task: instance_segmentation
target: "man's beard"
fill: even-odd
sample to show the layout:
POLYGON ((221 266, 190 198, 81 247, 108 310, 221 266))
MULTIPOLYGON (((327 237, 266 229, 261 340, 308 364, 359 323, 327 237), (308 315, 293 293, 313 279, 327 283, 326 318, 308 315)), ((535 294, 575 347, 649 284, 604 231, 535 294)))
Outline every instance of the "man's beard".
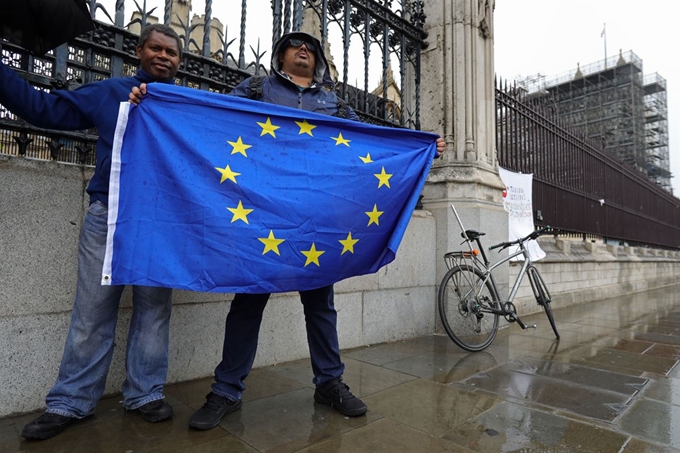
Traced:
POLYGON ((307 71, 309 76, 313 76, 314 70, 314 69, 309 61, 301 60, 303 61, 296 61, 294 64, 297 68, 307 71))

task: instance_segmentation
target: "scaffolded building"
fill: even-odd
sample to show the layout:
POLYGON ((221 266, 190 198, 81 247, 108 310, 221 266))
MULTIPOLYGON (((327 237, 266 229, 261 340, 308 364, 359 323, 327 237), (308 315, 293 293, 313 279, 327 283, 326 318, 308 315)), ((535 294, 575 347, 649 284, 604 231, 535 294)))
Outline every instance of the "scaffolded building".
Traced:
POLYGON ((647 174, 649 179, 671 192, 666 81, 656 73, 644 76, 642 60, 630 51, 576 69, 550 79, 540 76, 526 79, 520 83, 530 97, 551 103, 557 115, 562 121, 583 131, 590 137, 600 142, 606 151, 616 155, 624 162, 647 174))

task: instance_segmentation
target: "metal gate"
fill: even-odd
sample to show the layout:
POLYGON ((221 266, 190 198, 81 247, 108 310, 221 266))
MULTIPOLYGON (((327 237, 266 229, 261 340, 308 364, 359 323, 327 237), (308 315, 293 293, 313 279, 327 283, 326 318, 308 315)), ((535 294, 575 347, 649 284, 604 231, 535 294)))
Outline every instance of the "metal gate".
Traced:
MULTIPOLYGON (((95 20, 96 29, 65 44, 43 56, 32 56, 19 47, 0 39, 0 56, 4 64, 12 67, 39 90, 74 89, 81 85, 108 78, 134 74, 138 65, 136 50, 139 30, 149 22, 160 22, 172 25, 182 38, 185 52, 176 83, 187 87, 226 93, 251 74, 267 72, 271 43, 262 48, 247 37, 254 32, 248 28, 246 19, 254 0, 240 2, 240 20, 237 37, 230 36, 228 27, 222 28, 217 18, 213 18, 212 1, 207 0, 205 9, 200 16, 195 14, 187 0, 165 0, 162 17, 154 16, 156 8, 147 9, 147 2, 116 0, 115 11, 110 12, 95 0, 88 0, 92 17, 103 16, 109 21, 95 20), (136 9, 127 12, 125 4, 134 4, 136 9)), ((275 41, 284 32, 303 30, 319 36, 338 71, 336 89, 338 95, 347 100, 365 122, 399 127, 420 128, 420 54, 427 45, 424 25, 423 0, 273 0, 264 0, 271 5, 271 40, 275 41), (363 78, 350 81, 350 69, 363 78)), ((96 131, 67 132, 38 129, 24 122, 0 105, 0 153, 90 165, 95 163, 96 131)), ((239 10, 230 2, 230 17, 239 10)), ((258 9, 258 25, 262 15, 258 9)))
POLYGON ((587 238, 601 238, 612 244, 646 245, 677 250, 680 246, 680 200, 649 180, 646 175, 622 162, 617 157, 607 154, 600 143, 589 138, 581 131, 560 122, 549 104, 533 103, 527 100, 516 87, 498 83, 496 90, 497 149, 499 165, 513 171, 533 174, 533 199, 534 219, 537 224, 551 226, 561 234, 575 234, 587 238))

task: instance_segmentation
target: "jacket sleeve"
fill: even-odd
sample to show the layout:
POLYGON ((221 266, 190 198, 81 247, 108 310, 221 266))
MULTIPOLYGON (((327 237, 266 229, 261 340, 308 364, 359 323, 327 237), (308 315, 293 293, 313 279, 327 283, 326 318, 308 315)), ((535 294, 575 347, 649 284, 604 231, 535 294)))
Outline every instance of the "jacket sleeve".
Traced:
POLYGON ((357 121, 361 122, 361 120, 360 118, 353 109, 349 106, 347 108, 347 119, 354 120, 352 121, 357 121))
POLYGON ((337 93, 332 92, 332 96, 334 96, 336 104, 338 109, 338 114, 341 107, 343 103, 346 107, 346 115, 344 118, 355 121, 362 121, 347 101, 343 101, 337 93))
POLYGON ((248 78, 235 87, 233 90, 228 93, 228 95, 233 96, 245 98, 249 98, 251 93, 250 92, 250 78, 248 78))
POLYGON ((74 130, 85 129, 93 127, 89 119, 71 102, 59 96, 36 89, 17 75, 15 71, 0 62, 0 103, 13 113, 29 123, 38 127, 62 130, 74 130))

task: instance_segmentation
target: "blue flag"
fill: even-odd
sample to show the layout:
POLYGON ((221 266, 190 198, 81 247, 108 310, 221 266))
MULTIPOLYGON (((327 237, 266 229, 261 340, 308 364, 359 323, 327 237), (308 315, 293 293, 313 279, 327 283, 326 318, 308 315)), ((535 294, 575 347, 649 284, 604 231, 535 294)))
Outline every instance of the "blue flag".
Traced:
POLYGON ((150 84, 144 100, 136 107, 121 103, 113 154, 110 189, 107 249, 102 276, 102 285, 128 284, 167 287, 205 292, 233 292, 254 293, 297 291, 319 288, 353 276, 372 273, 393 260, 423 186, 436 151, 436 135, 418 131, 381 127, 256 101, 162 84, 150 84))

